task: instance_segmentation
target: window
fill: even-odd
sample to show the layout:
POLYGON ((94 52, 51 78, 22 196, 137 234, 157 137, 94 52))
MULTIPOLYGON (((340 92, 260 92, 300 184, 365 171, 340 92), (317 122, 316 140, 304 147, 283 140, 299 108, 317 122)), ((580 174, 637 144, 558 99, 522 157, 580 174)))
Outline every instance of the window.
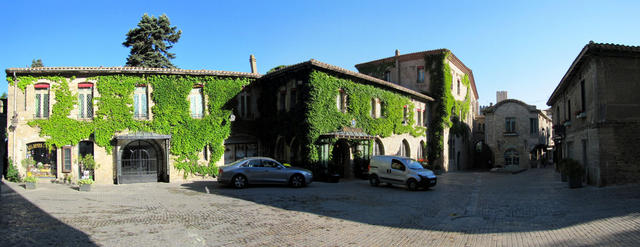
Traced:
POLYGON ((408 111, 408 107, 405 105, 403 109, 403 124, 407 124, 408 122, 409 113, 408 111))
POLYGON ((580 86, 581 84, 581 107, 582 107, 581 111, 584 112, 586 111, 585 90, 585 82, 586 81, 582 80, 580 86))
POLYGON ((428 107, 425 107, 425 108, 422 113, 423 117, 423 124, 426 128, 428 125, 429 120, 430 122, 428 111, 428 107))
POLYGON ((67 146, 62 148, 63 154, 62 153, 63 163, 62 172, 67 173, 71 172, 72 166, 71 147, 69 146, 67 146))
POLYGON ((421 111, 420 109, 417 109, 417 124, 418 126, 422 126, 423 125, 422 121, 423 122, 421 111))
POLYGON ((80 84, 79 86, 78 93, 78 108, 79 112, 78 117, 80 119, 89 119, 93 118, 93 96, 92 91, 93 88, 90 86, 80 84))
POLYGON ((505 132, 510 133, 515 133, 516 131, 516 122, 515 118, 511 117, 507 117, 509 118, 505 118, 505 132))
POLYGON ((286 89, 282 89, 280 92, 279 97, 279 108, 277 108, 281 111, 286 111, 286 89))
POLYGON ((297 92, 296 88, 291 88, 290 91, 289 102, 290 100, 289 108, 292 109, 294 108, 297 102, 297 92))
POLYGON ((192 118, 202 118, 204 114, 203 107, 204 109, 203 101, 202 88, 197 87, 199 88, 195 88, 191 89, 191 91, 189 95, 190 107, 190 113, 192 118))
POLYGON ((424 141, 420 141, 420 145, 418 149, 418 156, 417 158, 424 161, 426 157, 426 145, 424 141))
POLYGON ((457 94, 460 95, 460 81, 458 78, 457 83, 457 94))
POLYGON ((276 168, 280 167, 280 164, 275 161, 271 160, 262 160, 262 165, 263 167, 272 168, 276 168))
POLYGON ((530 118, 530 134, 534 135, 537 134, 538 134, 538 127, 539 129, 537 118, 530 118))
POLYGON ((384 80, 390 82, 391 82, 391 72, 389 71, 385 71, 384 74, 384 80))
POLYGON ((519 155, 517 151, 513 149, 509 149, 504 153, 505 165, 519 165, 519 155))
POLYGON ((557 106, 555 115, 555 117, 556 115, 559 123, 561 115, 560 112, 560 106, 557 106))
POLYGON ((140 85, 142 86, 137 86, 134 92, 134 118, 139 119, 147 119, 148 117, 148 106, 147 93, 147 89, 146 85, 140 85))
POLYGON ((348 96, 344 90, 340 89, 336 101, 338 110, 341 112, 345 113, 347 112, 348 100, 348 96))
POLYGON ((48 118, 49 116, 49 84, 43 83, 39 84, 35 84, 35 118, 48 118))
POLYGON ((417 69, 417 83, 423 83, 425 80, 425 71, 424 66, 418 66, 417 69))
POLYGON ((405 167, 400 161, 396 160, 392 160, 391 168, 397 170, 404 171, 405 169, 405 167))
POLYGON ((372 98, 371 101, 371 107, 370 116, 373 118, 377 118, 377 100, 376 98, 372 98))
POLYGON ((238 105, 238 115, 244 118, 248 118, 252 117, 251 113, 250 94, 246 92, 243 92, 239 94, 238 105))
POLYGON ((569 99, 567 102, 567 120, 570 121, 571 121, 571 102, 569 99))

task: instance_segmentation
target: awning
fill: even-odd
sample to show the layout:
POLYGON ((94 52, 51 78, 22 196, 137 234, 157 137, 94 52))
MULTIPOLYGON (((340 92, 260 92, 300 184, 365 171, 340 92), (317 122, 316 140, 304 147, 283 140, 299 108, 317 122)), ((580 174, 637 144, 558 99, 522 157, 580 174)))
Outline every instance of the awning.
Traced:
POLYGON ((358 128, 343 127, 343 129, 341 130, 336 131, 320 135, 320 138, 329 138, 348 139, 369 140, 374 139, 375 137, 367 134, 360 129, 358 128))
POLYGON ((135 139, 152 140, 156 140, 160 139, 162 140, 167 139, 171 139, 171 135, 165 135, 149 132, 131 132, 133 133, 129 133, 115 136, 116 141, 117 140, 131 140, 135 139))

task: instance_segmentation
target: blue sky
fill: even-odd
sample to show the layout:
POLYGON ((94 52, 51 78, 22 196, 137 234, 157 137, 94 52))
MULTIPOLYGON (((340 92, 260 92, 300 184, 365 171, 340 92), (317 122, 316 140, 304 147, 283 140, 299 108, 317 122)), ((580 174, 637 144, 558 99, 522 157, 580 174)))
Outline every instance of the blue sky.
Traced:
MULTIPOLYGON (((583 46, 590 41, 631 45, 640 45, 640 1, 359 1, 353 0, 331 1, 130 1, 9 1, 4 2, 0 22, 3 32, 0 42, 0 68, 27 67, 33 59, 41 58, 45 66, 123 66, 130 51, 121 45, 128 30, 134 28, 144 13, 157 16, 166 13, 173 24, 183 31, 182 37, 172 50, 178 56, 172 62, 180 68, 223 70, 249 72, 249 54, 256 55, 259 73, 263 73, 277 65, 298 63, 312 58, 352 70, 355 64, 393 55, 395 48, 405 53, 442 48, 448 48, 473 70, 482 106, 494 102, 496 90, 507 90, 510 96, 544 108, 547 99, 583 46)), ((0 92, 7 92, 7 82, 0 84, 0 92)))

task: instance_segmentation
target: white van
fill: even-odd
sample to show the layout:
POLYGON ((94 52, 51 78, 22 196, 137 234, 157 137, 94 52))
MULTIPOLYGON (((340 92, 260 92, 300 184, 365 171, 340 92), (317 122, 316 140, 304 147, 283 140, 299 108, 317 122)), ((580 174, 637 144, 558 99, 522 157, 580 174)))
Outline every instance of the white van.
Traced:
POLYGON ((436 186, 437 178, 434 173, 430 170, 423 168, 421 164, 415 160, 407 157, 395 156, 374 156, 370 159, 369 170, 369 181, 372 186, 377 186, 381 183, 406 186, 408 190, 415 190, 419 187, 426 188, 436 186))

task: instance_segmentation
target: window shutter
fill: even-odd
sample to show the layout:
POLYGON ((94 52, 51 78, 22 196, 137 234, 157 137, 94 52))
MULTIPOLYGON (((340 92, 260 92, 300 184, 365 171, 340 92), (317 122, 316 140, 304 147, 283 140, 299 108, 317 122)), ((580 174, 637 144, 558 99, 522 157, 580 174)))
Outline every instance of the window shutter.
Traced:
POLYGON ((84 94, 80 94, 78 95, 79 99, 78 101, 79 103, 79 114, 80 118, 84 118, 85 116, 85 112, 84 103, 85 105, 84 98, 84 94))
POLYGON ((38 118, 42 115, 40 115, 41 109, 41 94, 37 94, 35 95, 36 97, 36 102, 35 117, 38 118))
POLYGON ((148 101, 146 91, 144 91, 146 92, 140 95, 141 101, 141 110, 140 114, 144 117, 148 117, 148 113, 147 115, 148 109, 148 101))
POLYGON ((86 105, 87 111, 87 118, 93 118, 93 109, 92 98, 92 94, 87 94, 87 101, 86 105))
POLYGON ((136 118, 140 116, 140 107, 139 103, 140 99, 139 100, 140 95, 138 94, 134 94, 134 117, 136 117, 136 118))
POLYGON ((49 94, 47 93, 48 94, 43 94, 43 117, 48 118, 49 116, 49 94))

